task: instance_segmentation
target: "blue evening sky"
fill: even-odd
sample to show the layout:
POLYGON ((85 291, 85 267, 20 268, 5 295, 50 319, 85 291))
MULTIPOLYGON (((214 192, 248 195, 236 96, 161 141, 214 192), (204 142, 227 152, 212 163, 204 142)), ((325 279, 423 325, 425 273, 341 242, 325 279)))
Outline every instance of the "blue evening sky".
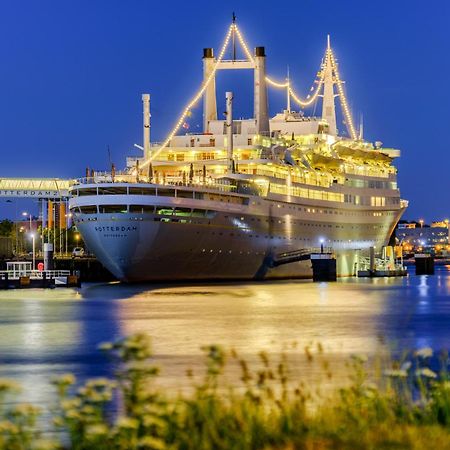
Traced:
MULTIPOLYGON (((297 93, 306 95, 319 65, 326 43, 326 34, 330 33, 355 119, 364 114, 365 137, 402 150, 402 158, 398 161, 401 195, 411 202, 406 218, 440 219, 449 216, 450 118, 450 39, 449 35, 450 7, 448 2, 333 0, 304 0, 276 2, 251 1, 53 0, 3 0, 0 4, 0 177, 75 177, 83 175, 86 165, 99 170, 108 168, 108 144, 117 167, 124 167, 126 155, 136 154, 132 143, 141 143, 141 92, 151 92, 152 140, 163 140, 182 108, 200 86, 202 47, 219 47, 235 10, 240 28, 251 47, 266 46, 268 73, 282 80, 288 64, 297 93)), ((224 91, 235 90, 237 115, 249 116, 252 112, 252 76, 249 71, 218 75, 219 111, 223 110, 224 91)), ((269 94, 271 114, 284 107, 284 93, 271 90, 269 94)), ((190 132, 202 121, 200 103, 190 120, 190 132)))

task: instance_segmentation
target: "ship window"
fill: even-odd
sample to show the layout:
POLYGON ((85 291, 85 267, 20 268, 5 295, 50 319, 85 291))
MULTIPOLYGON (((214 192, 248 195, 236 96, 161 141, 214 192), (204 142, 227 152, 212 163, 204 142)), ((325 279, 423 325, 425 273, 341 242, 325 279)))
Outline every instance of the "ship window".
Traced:
POLYGON ((129 194, 132 195, 155 195, 156 191, 155 188, 137 187, 129 187, 129 194))
POLYGON ((129 208, 130 212, 135 213, 153 213, 154 211, 154 206, 152 205, 130 205, 129 208))
POLYGON ((78 191, 78 195, 80 196, 97 195, 97 188, 87 188, 85 189, 79 189, 78 191))
POLYGON ((96 214, 97 212, 97 206, 95 205, 90 205, 88 206, 82 206, 79 208, 81 213, 84 214, 96 214))
POLYGON ((190 216, 191 212, 191 208, 175 208, 174 213, 177 216, 190 216))
POLYGON ((166 215, 172 215, 173 211, 173 209, 169 207, 157 207, 156 212, 157 214, 166 215))
POLYGON ((199 209, 194 209, 192 212, 192 216, 195 217, 204 217, 206 212, 205 210, 199 209))
POLYGON ((113 187, 104 187, 98 188, 98 194, 101 195, 127 195, 127 187, 115 187, 111 186, 113 187))
POLYGON ((193 197, 193 193, 194 192, 190 191, 177 190, 177 194, 176 194, 178 198, 188 198, 192 199, 193 197))
POLYGON ((197 199, 202 199, 204 198, 204 194, 203 193, 195 192, 194 193, 194 198, 197 199))
POLYGON ((159 189, 158 187, 157 194, 159 196, 166 196, 173 197, 175 193, 176 192, 172 189, 159 189))
POLYGON ((99 212, 102 213, 127 213, 127 205, 99 205, 99 212))

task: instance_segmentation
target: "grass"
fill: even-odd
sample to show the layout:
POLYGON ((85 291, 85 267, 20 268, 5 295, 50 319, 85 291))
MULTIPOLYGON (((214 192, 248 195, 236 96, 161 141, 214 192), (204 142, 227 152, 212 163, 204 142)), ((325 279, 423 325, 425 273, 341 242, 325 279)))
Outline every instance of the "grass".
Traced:
MULTIPOLYGON (((48 440, 38 428, 40 410, 32 405, 14 405, 10 401, 19 389, 16 384, 0 379, 0 448, 10 450, 38 450, 63 449, 86 450, 183 449, 187 450, 228 449, 441 449, 450 448, 450 382, 447 372, 448 356, 441 355, 442 369, 438 374, 429 368, 431 350, 423 349, 405 357, 402 361, 371 365, 363 358, 354 357, 349 361, 350 381, 344 388, 336 389, 320 399, 308 389, 289 365, 287 353, 283 353, 273 362, 265 352, 258 353, 259 363, 254 370, 235 352, 226 352, 218 346, 205 346, 205 370, 200 379, 190 375, 192 388, 188 393, 175 393, 157 386, 158 368, 150 362, 152 354, 149 336, 137 334, 117 342, 101 345, 118 363, 119 369, 112 380, 102 378, 90 380, 77 389, 75 377, 69 374, 54 380, 59 400, 52 412, 53 425, 60 439, 48 440), (225 382, 224 372, 230 360, 240 367, 239 381, 225 382), (122 406, 120 415, 111 417, 111 411, 118 400, 122 406)), ((322 354, 320 344, 317 349, 305 348, 305 357, 311 362, 322 354)), ((331 376, 328 366, 324 363, 324 377, 331 376)))

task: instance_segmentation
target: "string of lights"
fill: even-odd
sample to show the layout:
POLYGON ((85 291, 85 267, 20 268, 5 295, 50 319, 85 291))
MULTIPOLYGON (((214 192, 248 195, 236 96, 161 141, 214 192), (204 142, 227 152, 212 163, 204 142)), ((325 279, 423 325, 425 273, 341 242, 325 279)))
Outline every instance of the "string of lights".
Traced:
POLYGON ((290 85, 289 81, 287 81, 284 83, 277 82, 273 80, 267 76, 266 77, 266 81, 272 86, 278 88, 285 88, 289 86, 290 85))
MULTIPOLYGON (((159 149, 154 152, 149 159, 141 164, 140 169, 142 169, 149 165, 169 144, 175 135, 179 130, 192 109, 202 97, 206 89, 215 76, 219 65, 223 59, 233 33, 237 36, 246 56, 250 62, 254 63, 254 59, 239 29, 235 23, 232 23, 229 28, 220 52, 213 68, 207 79, 203 83, 195 95, 184 109, 175 125, 159 149)), ((357 136, 348 104, 339 74, 336 61, 330 47, 326 52, 326 64, 331 64, 335 75, 335 79, 341 104, 344 114, 347 128, 352 138, 356 140, 357 136)), ((267 76, 266 80, 268 84, 276 88, 287 88, 293 100, 302 107, 306 107, 314 103, 318 97, 324 81, 324 67, 322 67, 319 78, 315 82, 317 86, 313 94, 307 96, 304 101, 298 96, 292 88, 289 80, 283 83, 278 82, 267 76)))
POLYGON ((303 100, 298 97, 295 93, 291 87, 289 87, 289 90, 290 94, 294 100, 296 102, 302 107, 306 107, 314 103, 317 98, 319 95, 320 90, 323 83, 323 76, 321 76, 321 77, 317 82, 317 87, 313 95, 308 98, 307 96, 307 100, 303 100))
POLYGON ((250 61, 253 63, 254 63, 254 59, 240 31, 239 30, 238 26, 235 24, 234 25, 234 29, 238 38, 239 41, 249 61, 250 61))
POLYGON ((340 78, 339 73, 334 55, 330 48, 330 53, 329 57, 332 65, 335 76, 337 88, 342 108, 344 113, 346 125, 349 133, 352 139, 357 139, 357 135, 350 110, 348 106, 348 102, 345 95, 343 87, 343 83, 340 78))
POLYGON ((179 118, 174 127, 171 131, 168 136, 159 149, 154 152, 148 160, 143 163, 140 167, 142 169, 150 164, 170 142, 183 124, 191 109, 201 98, 206 89, 214 77, 218 67, 223 58, 231 37, 232 33, 236 28, 236 24, 231 24, 228 30, 225 40, 212 71, 199 90, 185 108, 179 118))

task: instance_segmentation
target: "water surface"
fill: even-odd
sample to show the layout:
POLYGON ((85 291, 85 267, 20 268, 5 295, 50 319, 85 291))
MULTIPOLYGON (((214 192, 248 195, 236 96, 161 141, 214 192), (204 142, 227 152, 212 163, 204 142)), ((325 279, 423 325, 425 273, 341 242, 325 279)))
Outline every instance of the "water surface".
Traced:
POLYGON ((86 284, 80 289, 28 290, 0 291, 0 376, 13 378, 23 384, 28 400, 47 405, 53 400, 53 390, 48 381, 54 375, 72 371, 81 380, 91 377, 109 375, 113 369, 107 358, 97 350, 97 344, 137 332, 146 332, 152 336, 156 361, 163 366, 162 383, 177 387, 186 383, 185 371, 189 366, 199 371, 203 361, 200 346, 216 343, 235 348, 242 356, 254 355, 258 350, 265 349, 276 352, 295 341, 300 345, 290 353, 303 353, 303 347, 311 342, 321 342, 330 357, 342 360, 354 353, 373 354, 377 352, 381 335, 397 351, 429 346, 438 351, 450 348, 450 266, 437 267, 436 275, 385 279, 347 279, 332 283, 314 283, 310 281, 288 281, 222 284, 159 285, 86 284))

